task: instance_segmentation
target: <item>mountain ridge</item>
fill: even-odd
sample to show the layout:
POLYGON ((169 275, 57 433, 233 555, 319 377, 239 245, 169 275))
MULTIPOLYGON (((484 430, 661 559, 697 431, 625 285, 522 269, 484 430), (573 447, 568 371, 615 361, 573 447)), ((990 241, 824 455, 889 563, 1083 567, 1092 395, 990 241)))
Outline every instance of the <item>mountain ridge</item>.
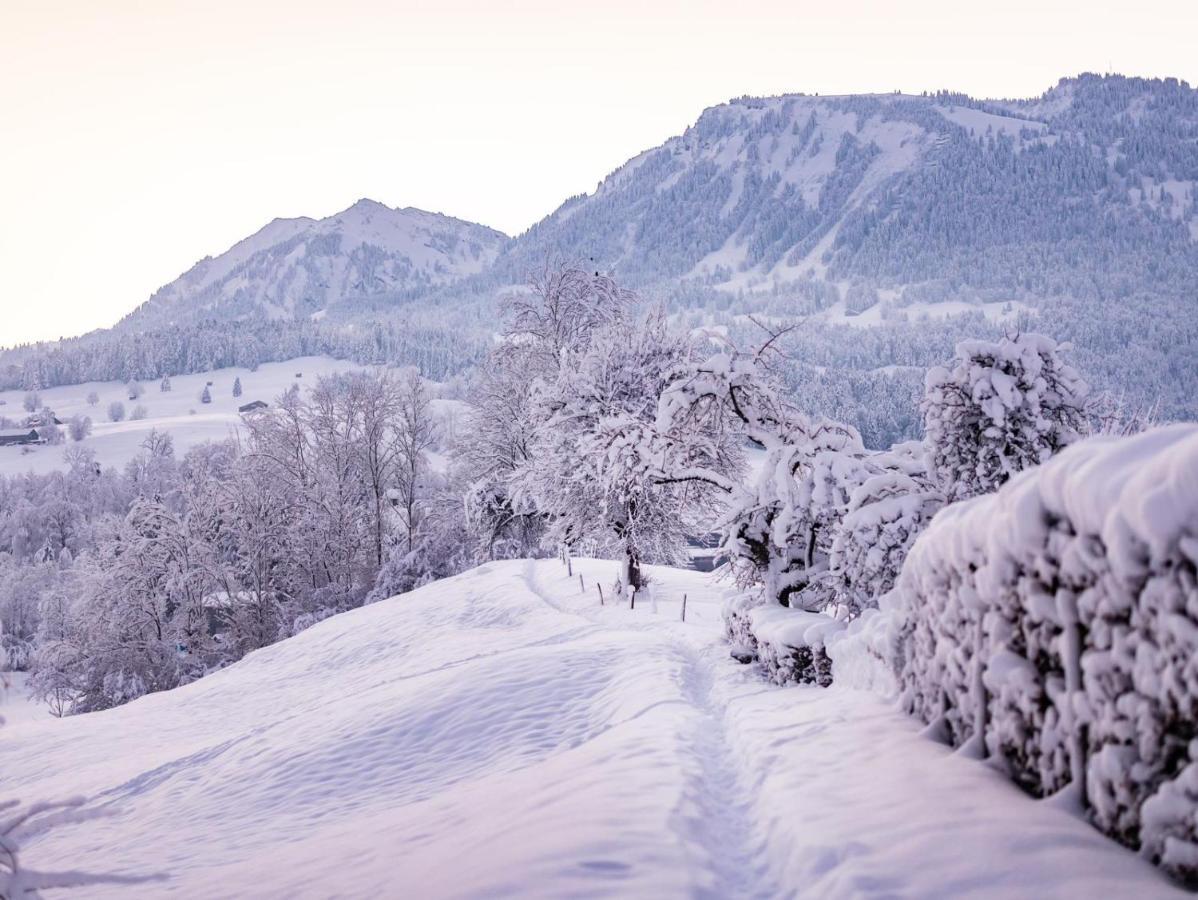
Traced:
POLYGON ((394 208, 364 197, 342 211, 320 219, 308 217, 277 218, 216 256, 206 256, 117 323, 117 327, 179 321, 207 313, 239 317, 259 312, 271 319, 322 315, 329 307, 359 299, 410 296, 477 272, 489 265, 509 238, 495 229, 414 207, 394 208))

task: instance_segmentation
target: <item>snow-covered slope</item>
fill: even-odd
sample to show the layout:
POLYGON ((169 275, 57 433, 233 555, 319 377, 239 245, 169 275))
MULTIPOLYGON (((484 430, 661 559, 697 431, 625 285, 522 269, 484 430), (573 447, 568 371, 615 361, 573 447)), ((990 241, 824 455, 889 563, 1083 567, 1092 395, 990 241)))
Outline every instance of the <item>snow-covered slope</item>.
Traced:
MULTIPOLYGON (((0 475, 17 475, 32 471, 40 474, 66 468, 63 452, 74 445, 92 449, 101 466, 122 466, 140 451, 142 443, 152 430, 171 434, 178 458, 196 444, 235 436, 242 422, 238 407, 256 401, 272 402, 293 384, 312 385, 322 376, 344 371, 357 371, 365 368, 352 362, 320 357, 302 357, 284 362, 264 364, 256 369, 230 368, 173 377, 170 392, 161 392, 157 381, 143 383, 145 393, 136 400, 129 400, 124 382, 92 382, 51 388, 38 392, 41 404, 52 409, 62 422, 76 415, 89 417, 94 421, 91 435, 77 444, 68 438, 64 444, 26 447, 10 446, 0 447, 0 475), (144 407, 146 417, 115 422, 107 421, 107 409, 112 402, 122 402, 129 414, 138 406, 144 407), (242 381, 242 397, 232 396, 234 380, 242 381), (208 383, 211 403, 202 404, 200 396, 208 383), (94 406, 86 401, 93 391, 99 399, 94 406)), ((22 391, 0 392, 0 415, 17 420, 28 414, 22 409, 22 391)))
POLYGON ((491 228, 412 208, 394 209, 364 198, 342 212, 323 219, 277 219, 217 257, 207 257, 175 281, 161 289, 123 322, 137 326, 215 316, 235 318, 250 315, 280 318, 323 315, 328 307, 357 300, 392 300, 409 297, 486 269, 509 239, 491 228))
POLYGON ((1191 266, 1198 257, 1198 92, 1179 82, 1089 75, 1066 80, 1036 100, 991 102, 956 94, 746 97, 707 109, 686 132, 630 160, 606 178, 593 193, 572 198, 514 242, 500 262, 512 276, 547 253, 590 259, 635 283, 650 284, 687 279, 733 292, 800 284, 808 278, 832 282, 841 293, 858 280, 868 288, 858 299, 862 310, 877 301, 873 289, 924 285, 920 299, 947 300, 968 291, 1003 291, 989 300, 1110 290, 1121 275, 1134 279, 1147 263, 1155 291, 1188 282, 1185 265, 1170 260, 1180 251, 1191 266))
MULTIPOLYGON (((118 381, 93 382, 49 388, 38 392, 41 404, 50 408, 63 423, 77 415, 93 419, 92 433, 81 442, 70 441, 69 434, 61 445, 0 446, 0 475, 15 476, 31 472, 40 474, 67 469, 64 452, 73 447, 91 449, 100 465, 121 467, 141 451, 143 442, 153 430, 170 434, 177 459, 198 444, 239 436, 243 420, 238 407, 256 401, 271 403, 293 385, 311 389, 323 375, 367 370, 364 365, 319 355, 263 364, 254 369, 226 368, 173 377, 169 393, 160 391, 160 381, 142 382, 145 393, 136 400, 129 400, 126 384, 118 381), (127 415, 139 406, 144 407, 144 418, 107 421, 107 409, 112 402, 123 402, 127 415), (234 398, 232 391, 235 380, 241 380, 242 395, 234 398), (211 402, 205 405, 199 398, 208 384, 211 402), (86 400, 94 392, 98 399, 94 406, 86 400)), ((23 391, 0 391, 0 415, 19 422, 28 414, 22 407, 23 391)), ((461 415, 461 402, 436 398, 431 401, 436 415, 461 415)), ((446 464, 441 456, 432 453, 434 467, 440 469, 446 464)))
POLYGON ((599 606, 595 580, 613 581, 614 563, 577 561, 573 578, 555 561, 494 563, 379 604, 335 617, 197 683, 109 711, 58 721, 23 721, 0 732, 0 794, 42 799, 80 793, 112 815, 31 836, 25 863, 136 873, 166 872, 165 882, 88 889, 87 896, 322 897, 995 897, 1168 896, 1173 890, 1148 866, 1054 805, 1030 801, 994 772, 920 737, 913 722, 873 695, 841 689, 774 689, 730 661, 718 635, 717 587, 699 573, 653 569, 657 599, 632 609, 599 606), (682 594, 688 594, 687 623, 678 622, 682 594))

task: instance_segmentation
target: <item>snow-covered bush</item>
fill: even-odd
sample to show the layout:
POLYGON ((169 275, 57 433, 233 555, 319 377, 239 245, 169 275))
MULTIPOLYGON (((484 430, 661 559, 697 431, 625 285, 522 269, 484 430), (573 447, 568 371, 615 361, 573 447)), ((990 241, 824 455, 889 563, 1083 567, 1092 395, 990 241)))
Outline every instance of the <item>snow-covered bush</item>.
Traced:
POLYGON ((832 683, 832 662, 826 648, 828 642, 844 628, 844 624, 826 615, 771 604, 761 605, 752 595, 741 595, 728 601, 724 612, 725 626, 734 645, 734 654, 743 661, 754 658, 759 662, 768 679, 777 684, 806 684, 826 687, 832 683))
POLYGON ((1107 834, 1142 851, 1184 880, 1198 881, 1198 532, 1198 426, 1180 424, 1125 438, 1092 438, 1019 475, 997 493, 944 508, 913 547, 896 586, 881 605, 898 631, 893 658, 906 707, 928 722, 939 722, 952 744, 970 743, 997 759, 1026 790, 1041 797, 1072 784, 1092 821, 1107 834))
POLYGON ((975 340, 960 342, 950 367, 934 367, 927 372, 922 409, 929 467, 936 483, 951 502, 991 492, 1020 470, 1042 462, 1076 439, 1084 425, 1084 402, 1089 390, 1076 371, 1061 359, 1062 347, 1043 335, 1023 334, 995 342, 975 340))
POLYGON ((943 504, 943 496, 930 483, 924 470, 922 449, 917 443, 897 445, 887 453, 874 455, 869 461, 877 472, 864 480, 851 494, 845 513, 836 523, 829 560, 831 584, 838 617, 853 619, 864 610, 876 607, 879 598, 893 587, 911 545, 943 504))
POLYGON ((124 403, 120 401, 114 401, 108 405, 108 417, 110 421, 115 422, 123 421, 126 415, 126 409, 124 403))

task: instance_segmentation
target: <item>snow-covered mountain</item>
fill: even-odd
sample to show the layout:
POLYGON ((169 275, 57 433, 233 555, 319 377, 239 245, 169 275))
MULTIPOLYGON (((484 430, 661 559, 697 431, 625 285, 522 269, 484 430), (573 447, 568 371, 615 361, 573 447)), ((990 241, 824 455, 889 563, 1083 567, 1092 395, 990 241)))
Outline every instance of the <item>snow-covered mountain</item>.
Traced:
POLYGON ((510 275, 548 254, 589 259, 637 284, 689 279, 731 290, 764 289, 816 279, 836 284, 842 298, 855 283, 861 309, 876 291, 918 286, 909 301, 987 290, 1037 297, 1134 289, 1168 289, 1188 281, 1198 254, 1198 93, 1183 82, 1089 75, 1065 80, 1035 100, 979 101, 959 94, 747 97, 708 109, 687 132, 627 161, 588 195, 574 197, 516 241, 503 258, 510 275))
POLYGON ((176 374, 311 354, 419 366, 438 380, 467 369, 481 358, 495 331, 495 296, 552 260, 591 262, 651 297, 667 298, 692 324, 719 325, 751 341, 745 314, 809 323, 795 357, 811 365, 790 378, 814 408, 855 424, 883 445, 913 432, 913 414, 869 425, 872 410, 913 406, 923 368, 945 358, 957 340, 1030 327, 1071 343, 1093 384, 1174 419, 1198 418, 1198 371, 1190 363, 1198 347, 1198 91, 1178 80, 1082 75, 1029 100, 978 100, 960 94, 746 97, 708 109, 687 131, 621 165, 590 194, 574 197, 514 241, 486 228, 411 210, 390 210, 366 200, 327 220, 280 220, 163 289, 111 332, 0 353, 0 387, 15 388, 176 374))
POLYGON ((185 321, 199 317, 239 318, 251 316, 282 320, 321 315, 331 307, 354 301, 386 302, 412 297, 460 278, 486 270, 509 239, 499 231, 453 218, 412 208, 394 209, 364 198, 340 213, 318 220, 309 218, 277 219, 217 257, 206 257, 170 285, 163 287, 124 321, 142 327, 152 323, 185 321))

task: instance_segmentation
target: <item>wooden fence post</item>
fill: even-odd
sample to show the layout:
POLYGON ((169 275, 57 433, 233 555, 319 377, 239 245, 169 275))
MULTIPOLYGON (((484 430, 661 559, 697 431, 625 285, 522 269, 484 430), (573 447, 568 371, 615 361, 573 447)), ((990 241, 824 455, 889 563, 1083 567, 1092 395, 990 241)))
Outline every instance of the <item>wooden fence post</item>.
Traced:
POLYGON ((681 616, 681 621, 685 622, 686 611, 687 601, 687 595, 685 592, 682 603, 681 616))
POLYGON ((601 606, 605 605, 604 604, 604 598, 601 584, 597 582, 597 589, 598 589, 601 606))
POLYGON ((635 609, 636 589, 630 587, 630 610, 635 609))
POLYGON ((572 569, 572 562, 571 558, 568 553, 566 557, 566 561, 568 572, 568 576, 573 576, 572 569))
POLYGON ((582 573, 579 573, 580 593, 585 592, 585 588, 584 581, 582 573))

